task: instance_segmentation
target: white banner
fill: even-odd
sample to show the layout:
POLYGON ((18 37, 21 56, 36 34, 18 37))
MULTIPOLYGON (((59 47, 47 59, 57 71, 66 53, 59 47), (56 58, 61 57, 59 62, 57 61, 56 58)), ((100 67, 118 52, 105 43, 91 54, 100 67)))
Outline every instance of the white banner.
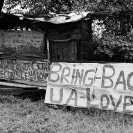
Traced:
POLYGON ((124 112, 132 114, 133 110, 133 64, 120 63, 116 64, 107 64, 87 63, 52 63, 50 73, 48 77, 48 83, 45 100, 45 103, 64 105, 78 107, 83 107, 88 108, 92 107, 99 108, 103 110, 113 110, 117 112, 124 112))
POLYGON ((77 86, 75 87, 79 86, 82 87, 86 86, 84 87, 92 86, 95 75, 96 70, 97 66, 97 64, 95 63, 90 64, 86 63, 52 63, 50 71, 48 78, 48 83, 56 85, 62 85, 60 86, 64 85, 67 86, 65 85, 72 86, 77 86))
POLYGON ((97 99, 97 104, 98 104, 100 109, 107 110, 113 110, 119 112, 133 113, 133 74, 133 64, 129 64, 123 63, 113 64, 98 64, 97 73, 96 71, 95 81, 93 85, 95 98, 97 99))
POLYGON ((50 71, 47 82, 47 89, 45 99, 45 103, 49 103, 63 105, 74 106, 83 107, 87 107, 87 102, 88 90, 90 94, 90 92, 94 90, 92 89, 90 89, 94 81, 95 74, 96 72, 97 64, 95 63, 90 64, 86 63, 52 63, 50 71))

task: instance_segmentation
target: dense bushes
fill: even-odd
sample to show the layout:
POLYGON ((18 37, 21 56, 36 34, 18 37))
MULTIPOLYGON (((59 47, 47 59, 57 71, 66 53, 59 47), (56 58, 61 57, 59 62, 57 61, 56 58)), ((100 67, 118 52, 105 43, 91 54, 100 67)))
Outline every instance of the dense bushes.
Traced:
POLYGON ((109 36, 104 36, 98 41, 94 41, 93 43, 95 47, 94 48, 94 60, 104 61, 119 62, 133 62, 133 42, 129 42, 125 37, 119 36, 111 36, 107 35, 109 36))
POLYGON ((93 37, 93 47, 94 45, 93 52, 93 59, 97 61, 101 61, 118 62, 133 62, 133 36, 132 27, 130 23, 125 23, 125 21, 121 21, 114 17, 110 17, 112 18, 107 18, 106 21, 98 21, 101 22, 104 26, 105 24, 105 28, 103 29, 103 33, 100 34, 102 34, 100 38, 94 34, 93 37), (127 30, 123 31, 124 27, 127 30))

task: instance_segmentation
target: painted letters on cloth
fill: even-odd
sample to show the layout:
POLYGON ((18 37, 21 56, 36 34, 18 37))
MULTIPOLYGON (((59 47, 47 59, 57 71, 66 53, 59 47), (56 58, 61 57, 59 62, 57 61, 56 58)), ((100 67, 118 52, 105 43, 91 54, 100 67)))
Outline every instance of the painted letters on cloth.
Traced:
POLYGON ((104 64, 84 63, 52 63, 50 73, 48 79, 48 83, 45 101, 45 103, 57 104, 62 105, 73 106, 89 108, 92 107, 99 108, 103 110, 113 110, 117 112, 121 112, 133 114, 133 64, 119 63, 104 64))
POLYGON ((87 106, 87 99, 91 99, 90 93, 91 94, 93 90, 89 88, 93 85, 91 84, 93 84, 96 71, 97 64, 93 63, 92 64, 84 63, 52 63, 50 72, 48 78, 47 85, 48 83, 47 88, 45 100, 45 103, 49 103, 56 104, 72 106, 85 107, 87 106))
POLYGON ((98 68, 95 76, 99 78, 95 78, 95 81, 93 85, 95 97, 96 97, 96 100, 95 100, 99 106, 100 109, 107 110, 113 110, 119 112, 133 113, 133 91, 133 64, 120 63, 116 64, 98 64, 98 68))
POLYGON ((46 86, 46 79, 48 75, 49 71, 49 62, 46 60, 40 61, 36 61, 20 60, 14 60, 10 59, 12 60, 0 60, 0 79, 3 79, 11 81, 9 82, 13 81, 15 82, 22 83, 39 86, 46 86))

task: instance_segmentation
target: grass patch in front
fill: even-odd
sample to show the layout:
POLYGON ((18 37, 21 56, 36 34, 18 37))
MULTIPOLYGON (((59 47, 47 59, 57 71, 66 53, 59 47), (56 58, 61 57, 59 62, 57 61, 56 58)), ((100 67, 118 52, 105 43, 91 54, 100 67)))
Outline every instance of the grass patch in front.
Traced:
POLYGON ((68 107, 61 106, 57 109, 52 108, 54 107, 49 107, 48 105, 44 104, 44 100, 42 100, 35 102, 31 102, 31 100, 27 99, 24 100, 20 99, 10 96, 11 97, 1 96, 0 99, 0 133, 132 133, 133 131, 133 116, 123 114, 119 113, 115 113, 112 111, 102 111, 98 109, 83 109, 68 107))

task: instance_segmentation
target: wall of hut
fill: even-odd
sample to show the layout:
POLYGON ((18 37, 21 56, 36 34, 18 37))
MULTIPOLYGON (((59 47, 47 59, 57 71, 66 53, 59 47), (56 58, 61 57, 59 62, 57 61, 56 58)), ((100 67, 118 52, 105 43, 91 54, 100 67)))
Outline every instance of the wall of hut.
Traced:
POLYGON ((19 20, 19 17, 17 17, 9 15, 6 15, 0 19, 0 51, 1 57, 3 54, 4 58, 6 55, 12 56, 14 55, 25 56, 30 58, 35 57, 42 58, 46 58, 47 55, 46 54, 47 49, 46 46, 45 32, 40 27, 33 23, 29 20, 19 20))
POLYGON ((56 60, 69 60, 67 61, 76 60, 91 60, 91 53, 92 49, 91 42, 91 21, 85 20, 80 20, 80 21, 68 23, 62 24, 49 24, 48 27, 48 37, 50 48, 50 55, 51 59, 56 60))
POLYGON ((82 35, 81 40, 81 50, 82 48, 81 55, 81 59, 84 60, 89 60, 89 62, 92 58, 92 46, 91 42, 92 36, 91 21, 92 20, 84 20, 83 22, 82 20, 81 31, 81 37, 82 35))
POLYGON ((5 14, 7 15, 1 17, 0 20, 0 85, 9 86, 22 87, 26 88, 33 87, 46 87, 47 82, 46 79, 48 75, 49 71, 49 62, 47 59, 46 36, 45 31, 44 33, 43 27, 41 27, 39 23, 33 23, 33 21, 25 19, 21 20, 16 16, 9 15, 5 14))

